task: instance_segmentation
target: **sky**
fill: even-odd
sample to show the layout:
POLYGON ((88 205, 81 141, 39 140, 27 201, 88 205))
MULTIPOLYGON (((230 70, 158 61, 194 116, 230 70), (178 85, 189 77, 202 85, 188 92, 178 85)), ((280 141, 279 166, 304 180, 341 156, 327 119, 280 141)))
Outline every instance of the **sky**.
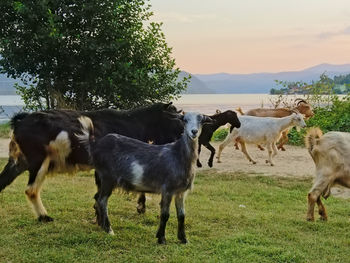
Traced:
POLYGON ((164 23, 162 29, 165 34, 167 42, 173 49, 173 55, 179 68, 194 74, 225 73, 235 73, 274 72, 301 70, 321 63, 340 64, 350 63, 350 0, 208 0, 150 0, 154 14, 151 20, 164 23))

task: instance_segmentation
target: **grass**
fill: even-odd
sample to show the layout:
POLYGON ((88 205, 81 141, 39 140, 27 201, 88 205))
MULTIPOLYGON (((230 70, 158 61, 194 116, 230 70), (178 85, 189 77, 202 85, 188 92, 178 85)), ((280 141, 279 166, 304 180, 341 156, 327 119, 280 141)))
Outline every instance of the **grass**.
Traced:
POLYGON ((6 123, 0 124, 0 138, 9 138, 10 130, 10 123, 8 122, 6 123))
MULTIPOLYGON (((155 195, 148 196, 146 215, 136 214, 136 196, 116 192, 110 197, 109 207, 110 219, 116 236, 109 236, 90 222, 93 217, 93 195, 95 191, 94 182, 91 174, 80 174, 76 177, 61 175, 47 179, 42 192, 43 201, 51 216, 55 218, 55 222, 44 224, 35 220, 24 196, 27 175, 22 175, 0 194, 0 262, 349 262, 350 236, 350 201, 330 197, 325 203, 329 213, 329 222, 317 221, 313 223, 305 222, 306 206, 306 195, 311 185, 311 179, 294 179, 267 177, 257 175, 217 173, 214 170, 197 174, 193 191, 188 196, 186 202, 187 212, 186 229, 189 242, 186 246, 179 244, 176 237, 176 219, 174 206, 172 203, 171 214, 166 231, 168 244, 164 246, 156 244, 155 234, 158 227, 159 197, 155 195)), ((0 166, 4 165, 3 159, 0 166)))

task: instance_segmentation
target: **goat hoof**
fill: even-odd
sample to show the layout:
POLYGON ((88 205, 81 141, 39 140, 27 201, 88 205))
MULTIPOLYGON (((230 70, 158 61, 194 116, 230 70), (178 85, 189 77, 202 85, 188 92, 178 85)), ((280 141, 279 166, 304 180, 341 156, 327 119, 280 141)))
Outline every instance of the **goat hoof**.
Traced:
POLYGON ((158 240, 158 244, 162 244, 165 245, 166 244, 166 240, 164 236, 163 237, 159 237, 158 240))
POLYGON ((274 166, 274 164, 272 163, 269 165, 274 166))
POLYGON ((188 242, 186 238, 182 239, 180 239, 180 243, 183 244, 187 244, 188 242))
POLYGON ((202 166, 202 164, 198 162, 197 163, 197 167, 201 168, 202 166))
POLYGON ((208 162, 208 165, 211 169, 213 167, 213 163, 212 162, 208 162))
POLYGON ((321 216, 319 219, 322 221, 327 221, 329 219, 326 217, 321 216))
POLYGON ((137 205, 137 212, 140 214, 144 214, 146 210, 146 207, 144 206, 139 205, 138 207, 137 205))
POLYGON ((221 163, 223 163, 219 160, 216 162, 221 163))
POLYGON ((108 234, 114 236, 115 234, 113 230, 112 229, 111 227, 110 230, 109 229, 108 234))
POLYGON ((307 217, 306 220, 310 222, 313 222, 314 220, 314 218, 312 217, 307 217))
POLYGON ((267 160, 265 160, 266 165, 268 163, 270 162, 267 160))
POLYGON ((41 222, 47 223, 48 222, 52 222, 53 220, 54 219, 49 216, 45 215, 41 215, 38 217, 38 221, 41 222))

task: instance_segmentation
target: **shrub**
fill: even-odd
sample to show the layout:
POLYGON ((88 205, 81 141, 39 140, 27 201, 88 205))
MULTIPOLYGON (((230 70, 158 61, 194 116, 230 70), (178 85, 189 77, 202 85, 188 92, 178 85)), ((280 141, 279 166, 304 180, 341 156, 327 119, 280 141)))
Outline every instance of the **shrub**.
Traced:
MULTIPOLYGON (((324 106, 319 106, 314 108, 315 115, 307 121, 307 127, 319 127, 325 133, 331 131, 335 131, 350 132, 350 95, 340 98, 337 95, 331 96, 330 103, 324 106)), ((299 132, 296 131, 296 129, 292 129, 288 135, 289 139, 289 143, 295 145, 304 145, 303 139, 305 135, 307 129, 303 129, 299 132)))
POLYGON ((228 134, 228 130, 230 129, 227 128, 220 128, 218 129, 214 132, 212 137, 211 140, 214 141, 222 141, 226 138, 228 134))

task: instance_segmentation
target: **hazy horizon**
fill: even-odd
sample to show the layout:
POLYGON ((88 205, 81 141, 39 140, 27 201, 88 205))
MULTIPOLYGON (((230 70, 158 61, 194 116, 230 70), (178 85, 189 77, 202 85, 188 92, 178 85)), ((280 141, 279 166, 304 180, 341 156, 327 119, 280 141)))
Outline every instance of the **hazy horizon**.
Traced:
POLYGON ((152 21, 163 22, 163 31, 169 46, 173 48, 173 54, 180 69, 195 74, 209 74, 222 72, 243 74, 263 72, 299 71, 320 64, 346 64, 350 62, 350 54, 349 50, 350 42, 350 1, 345 0, 329 1, 310 0, 306 1, 302 0, 288 1, 268 0, 264 1, 254 0, 241 1, 221 0, 216 2, 205 0, 176 1, 164 0, 150 0, 154 14, 152 21))

